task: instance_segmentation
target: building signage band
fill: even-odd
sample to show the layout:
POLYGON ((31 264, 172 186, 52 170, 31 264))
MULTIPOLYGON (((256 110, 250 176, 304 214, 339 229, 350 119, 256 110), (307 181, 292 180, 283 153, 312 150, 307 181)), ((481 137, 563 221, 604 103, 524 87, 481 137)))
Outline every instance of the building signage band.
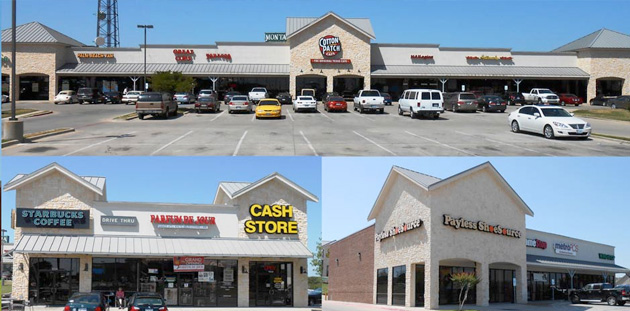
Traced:
POLYGON ((543 249, 543 250, 547 248, 547 242, 536 239, 527 239, 526 242, 526 246, 529 247, 538 248, 543 249))
POLYGON ((578 249, 578 245, 577 244, 569 243, 554 243, 553 245, 555 252, 555 253, 565 255, 577 256, 578 249))
POLYGON ((500 56, 494 56, 482 55, 480 56, 466 56, 466 59, 469 60, 513 60, 513 57, 509 56, 504 56, 498 57, 500 56))
POLYGON ((209 228, 208 224, 209 225, 216 225, 215 217, 207 216, 192 216, 170 215, 151 215, 151 223, 157 224, 157 228, 166 229, 202 229, 204 230, 209 228))
POLYGON ((114 58, 114 54, 112 53, 79 53, 78 52, 77 57, 82 58, 114 58))
POLYGON ((387 230, 382 231, 381 233, 375 234, 375 239, 377 243, 387 238, 392 237, 405 232, 421 227, 423 223, 422 219, 418 219, 401 225, 395 226, 387 230))
POLYGON ((175 60, 178 62, 186 62, 193 61, 193 56, 194 58, 195 53, 193 49, 174 49, 173 52, 175 56, 175 60))
POLYGON ((90 210, 69 210, 47 209, 16 208, 16 227, 37 228, 90 229, 90 210))
POLYGON ((232 61, 232 57, 231 54, 220 54, 212 53, 208 53, 206 54, 206 58, 208 61, 223 60, 228 61, 232 61))
POLYGON ((600 259, 609 260, 610 260, 614 261, 615 257, 614 255, 605 254, 601 253, 598 254, 600 259))
POLYGON ((250 207, 250 214, 253 219, 245 221, 245 232, 249 234, 257 233, 278 234, 298 234, 298 225, 296 221, 292 220, 293 216, 293 206, 276 204, 272 205, 252 204, 250 207))
POLYGON ((432 55, 411 55, 411 59, 432 59, 435 57, 432 55))
POLYGON ((204 263, 204 257, 174 257, 173 262, 173 272, 195 272, 204 271, 205 268, 204 263))
POLYGON ((287 40, 287 38, 286 33, 265 33, 265 42, 286 42, 287 40))
POLYGON ((120 216, 102 216, 101 219, 101 225, 125 226, 134 226, 138 224, 137 219, 136 217, 120 216))
POLYGON ((311 59, 311 64, 323 64, 321 63, 328 64, 350 64, 352 60, 348 59, 311 59))
POLYGON ((342 49, 341 44, 339 37, 331 35, 327 35, 319 39, 319 47, 321 54, 325 57, 333 57, 340 53, 342 49))
POLYGON ((521 238, 521 232, 517 230, 512 229, 503 227, 500 225, 490 225, 483 221, 469 221, 462 218, 455 218, 449 215, 445 214, 443 215, 444 219, 443 224, 452 227, 456 229, 460 229, 460 228, 478 231, 492 233, 499 235, 516 238, 521 238))

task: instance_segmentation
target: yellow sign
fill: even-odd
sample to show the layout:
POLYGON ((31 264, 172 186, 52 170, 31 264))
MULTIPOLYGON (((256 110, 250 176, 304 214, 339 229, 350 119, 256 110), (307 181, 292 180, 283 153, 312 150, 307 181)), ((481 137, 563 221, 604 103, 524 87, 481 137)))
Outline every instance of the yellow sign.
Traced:
POLYGON ((282 277, 275 277, 274 279, 274 283, 282 283, 283 281, 282 277))
POLYGON ((114 58, 114 54, 112 53, 105 54, 101 53, 79 53, 76 55, 80 58, 114 58))
POLYGON ((281 205, 277 204, 273 205, 268 205, 254 204, 250 206, 250 214, 253 219, 245 221, 245 232, 249 234, 257 233, 280 234, 298 234, 298 226, 296 221, 292 220, 293 216, 293 205, 281 205))

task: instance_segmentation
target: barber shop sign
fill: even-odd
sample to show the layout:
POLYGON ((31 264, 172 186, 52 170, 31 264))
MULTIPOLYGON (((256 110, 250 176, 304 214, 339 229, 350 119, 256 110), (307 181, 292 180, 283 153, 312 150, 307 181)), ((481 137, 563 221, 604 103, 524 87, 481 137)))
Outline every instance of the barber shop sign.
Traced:
POLYGON ((341 50, 341 43, 339 37, 331 35, 327 35, 319 39, 319 47, 321 54, 325 57, 333 57, 337 55, 341 50))

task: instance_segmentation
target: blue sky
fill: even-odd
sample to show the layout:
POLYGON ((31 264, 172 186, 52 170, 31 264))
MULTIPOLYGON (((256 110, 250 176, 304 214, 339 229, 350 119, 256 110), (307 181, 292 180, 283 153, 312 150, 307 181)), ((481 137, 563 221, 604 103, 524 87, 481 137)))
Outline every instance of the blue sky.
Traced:
MULTIPOLYGON (((40 157, 2 157, 2 179, 3 185, 16 175, 22 173, 30 173, 55 161, 80 176, 103 176, 107 178, 107 195, 109 201, 192 203, 211 204, 220 181, 237 181, 252 182, 274 172, 278 172, 320 198, 321 198, 321 159, 317 157, 276 157, 272 158, 262 157, 74 157, 62 158, 40 157)), ((308 202, 308 219, 309 249, 315 251, 315 246, 321 235, 321 203, 308 202)), ((2 228, 9 229, 10 235, 14 231, 10 229, 10 211, 15 208, 15 191, 2 193, 2 228)), ((315 274, 310 270, 309 275, 315 274)))
POLYGON ((616 264, 630 268, 630 247, 627 227, 630 216, 630 208, 628 197, 628 177, 630 173, 630 158, 576 158, 520 157, 484 158, 426 157, 419 158, 399 157, 376 158, 323 158, 323 239, 329 241, 342 238, 373 223, 366 220, 393 164, 440 178, 446 178, 487 161, 491 162, 499 172, 534 212, 534 217, 526 217, 527 228, 615 246, 616 264))
MULTIPOLYGON (((630 1, 620 0, 560 0, 550 1, 484 0, 460 1, 454 0, 434 1, 398 0, 257 0, 119 0, 120 45, 127 47, 137 47, 143 40, 142 29, 137 29, 136 24, 153 24, 156 28, 149 31, 147 42, 155 44, 212 44, 216 41, 263 41, 264 32, 284 32, 286 17, 318 17, 331 10, 343 17, 370 17, 376 36, 376 43, 431 43, 459 47, 505 47, 520 51, 548 51, 593 32, 604 27, 630 35, 630 24, 626 18, 630 9, 630 1)), ((97 0, 71 0, 55 1, 33 0, 18 0, 17 24, 38 21, 86 44, 92 44, 96 34, 96 22, 97 0)), ((1 28, 5 29, 11 27, 11 0, 1 0, 1 28)))

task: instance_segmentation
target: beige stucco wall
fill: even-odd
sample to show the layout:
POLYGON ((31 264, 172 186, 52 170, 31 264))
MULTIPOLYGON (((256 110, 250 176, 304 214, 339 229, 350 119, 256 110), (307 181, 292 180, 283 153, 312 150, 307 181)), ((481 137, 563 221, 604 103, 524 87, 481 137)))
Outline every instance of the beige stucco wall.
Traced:
POLYGON ((329 16, 299 33, 289 39, 290 51, 290 82, 289 89, 292 96, 296 95, 296 76, 319 76, 327 78, 327 92, 333 92, 333 77, 364 77, 364 89, 370 87, 371 56, 370 38, 344 23, 333 16, 329 16), (339 54, 329 59, 351 59, 352 64, 311 64, 310 59, 324 59, 319 49, 319 39, 327 35, 339 36, 341 42, 342 50, 339 54))
POLYGON ((590 74, 590 78, 588 82, 586 102, 587 101, 597 96, 596 83, 597 79, 602 78, 619 78, 624 79, 622 90, 622 95, 630 94, 630 50, 603 50, 591 49, 578 52, 578 67, 590 74))

